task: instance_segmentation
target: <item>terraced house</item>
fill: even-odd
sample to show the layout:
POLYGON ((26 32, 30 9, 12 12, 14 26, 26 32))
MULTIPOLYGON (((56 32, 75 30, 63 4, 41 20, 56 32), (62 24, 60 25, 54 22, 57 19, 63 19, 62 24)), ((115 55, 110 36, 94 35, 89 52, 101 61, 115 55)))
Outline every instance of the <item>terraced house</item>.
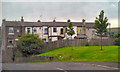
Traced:
MULTIPOLYGON (((54 22, 42 22, 39 20, 36 22, 28 22, 24 21, 23 17, 21 17, 21 21, 9 21, 3 20, 2 26, 3 42, 3 46, 10 47, 15 45, 15 41, 18 40, 17 38, 24 34, 28 32, 30 33, 34 33, 39 35, 39 37, 43 39, 46 43, 47 42, 55 41, 63 39, 67 39, 71 38, 67 35, 67 31, 70 20, 67 20, 67 22, 58 22, 54 20, 52 21, 54 22)), ((92 28, 94 24, 94 22, 85 22, 84 18, 81 22, 72 22, 75 33, 72 37, 72 38, 81 39, 85 38, 90 39, 95 38, 96 34, 95 36, 95 30, 92 28)))

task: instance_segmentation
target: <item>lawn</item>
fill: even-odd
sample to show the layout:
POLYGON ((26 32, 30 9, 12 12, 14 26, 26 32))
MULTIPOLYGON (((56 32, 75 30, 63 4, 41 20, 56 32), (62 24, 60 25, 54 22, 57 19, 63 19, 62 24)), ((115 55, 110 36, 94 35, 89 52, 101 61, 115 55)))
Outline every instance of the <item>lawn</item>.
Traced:
POLYGON ((103 46, 103 50, 101 53, 100 48, 100 46, 81 46, 77 47, 66 47, 61 48, 53 49, 45 53, 43 53, 36 56, 44 56, 42 55, 52 56, 56 58, 55 62, 56 61, 101 61, 114 62, 118 62, 118 48, 120 47, 116 46, 103 46), (73 48, 73 50, 71 49, 73 48))

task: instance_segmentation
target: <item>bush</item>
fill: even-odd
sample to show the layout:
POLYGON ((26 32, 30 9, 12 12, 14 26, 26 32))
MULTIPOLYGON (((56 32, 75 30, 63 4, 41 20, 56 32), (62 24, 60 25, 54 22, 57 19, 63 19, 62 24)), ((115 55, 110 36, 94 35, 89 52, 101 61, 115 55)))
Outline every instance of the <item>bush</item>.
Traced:
POLYGON ((26 57, 29 56, 34 55, 40 53, 41 48, 44 43, 42 39, 39 38, 39 35, 35 34, 28 34, 30 33, 26 34, 18 38, 18 41, 16 42, 18 50, 22 53, 22 55, 26 57))
POLYGON ((120 37, 116 39, 115 40, 115 45, 116 45, 120 46, 120 37))
POLYGON ((96 43, 94 43, 93 46, 100 46, 96 43))
POLYGON ((22 53, 18 52, 14 55, 17 57, 21 57, 22 55, 22 53))
POLYGON ((85 46, 89 46, 89 45, 88 41, 85 45, 85 46))

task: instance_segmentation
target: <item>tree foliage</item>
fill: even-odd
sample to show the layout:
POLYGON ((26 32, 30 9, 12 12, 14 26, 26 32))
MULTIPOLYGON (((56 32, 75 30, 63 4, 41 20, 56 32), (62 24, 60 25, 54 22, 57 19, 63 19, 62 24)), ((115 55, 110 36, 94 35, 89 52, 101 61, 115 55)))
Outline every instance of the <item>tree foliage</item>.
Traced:
POLYGON ((104 12, 103 9, 100 13, 99 17, 100 18, 96 17, 95 24, 93 27, 94 28, 97 30, 96 33, 101 35, 101 51, 102 49, 102 35, 106 33, 107 31, 107 26, 109 25, 108 20, 108 18, 106 17, 104 17, 104 12))
POLYGON ((116 45, 120 46, 120 37, 119 37, 115 39, 115 45, 116 45))
POLYGON ((110 24, 106 21, 108 21, 108 18, 106 17, 104 17, 104 13, 103 9, 100 13, 99 17, 100 18, 96 17, 95 24, 93 28, 95 28, 97 30, 96 33, 101 34, 105 33, 106 31, 107 33, 107 26, 110 24))
POLYGON ((26 33, 28 34, 23 35, 20 37, 19 37, 17 42, 16 42, 18 50, 22 53, 23 56, 28 56, 40 53, 41 48, 44 43, 42 39, 38 37, 40 36, 36 34, 32 34, 26 33))
POLYGON ((67 34, 72 37, 72 35, 76 34, 75 33, 72 22, 70 22, 68 28, 70 29, 67 30, 67 34))

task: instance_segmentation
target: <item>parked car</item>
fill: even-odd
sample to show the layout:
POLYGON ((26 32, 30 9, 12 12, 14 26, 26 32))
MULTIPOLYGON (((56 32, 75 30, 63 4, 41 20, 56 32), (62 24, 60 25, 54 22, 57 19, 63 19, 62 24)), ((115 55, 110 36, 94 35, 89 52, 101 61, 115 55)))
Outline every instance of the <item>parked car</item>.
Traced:
POLYGON ((85 35, 78 35, 73 38, 75 39, 87 39, 87 36, 85 35))

